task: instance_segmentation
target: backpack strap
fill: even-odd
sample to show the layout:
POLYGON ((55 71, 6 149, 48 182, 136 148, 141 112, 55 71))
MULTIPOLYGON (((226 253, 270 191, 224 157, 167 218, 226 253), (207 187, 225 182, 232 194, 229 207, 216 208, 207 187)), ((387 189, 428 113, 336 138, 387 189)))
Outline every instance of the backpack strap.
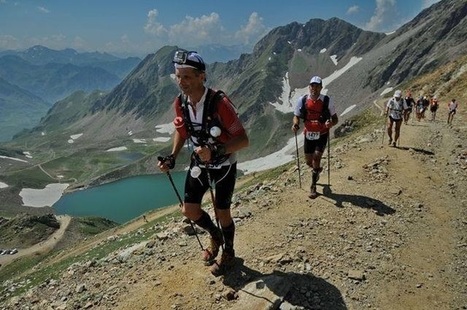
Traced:
POLYGON ((179 94, 178 98, 183 115, 184 123, 188 133, 191 135, 194 133, 194 128, 192 123, 191 120, 188 107, 188 96, 186 95, 179 94))
MULTIPOLYGON (((331 118, 329 107, 329 103, 330 99, 328 95, 324 95, 323 106, 320 117, 319 116, 319 121, 323 123, 327 120, 331 118)), ((307 95, 303 95, 302 98, 302 105, 300 109, 300 118, 302 118, 305 122, 307 119, 307 114, 306 107, 307 95)))
POLYGON ((193 124, 191 120, 188 105, 188 97, 185 95, 179 94, 178 98, 183 115, 184 123, 188 132, 190 136, 196 137, 200 142, 205 143, 210 136, 209 131, 211 123, 217 111, 217 107, 219 102, 226 96, 224 92, 220 90, 215 91, 209 88, 207 92, 206 97, 204 101, 204 106, 202 120, 201 130, 195 132, 193 124))
POLYGON ((331 119, 331 113, 329 109, 329 103, 330 99, 329 96, 325 95, 324 98, 323 104, 323 108, 321 113, 320 120, 321 121, 324 123, 327 121, 325 120, 331 119))
POLYGON ((215 93, 213 89, 209 89, 206 97, 204 110, 203 113, 203 126, 208 126, 209 120, 210 122, 217 111, 217 106, 220 101, 226 96, 225 93, 221 90, 217 90, 215 93))
POLYGON ((400 102, 397 102, 393 97, 390 102, 389 109, 392 111, 400 112, 403 111, 403 101, 402 97, 400 102))

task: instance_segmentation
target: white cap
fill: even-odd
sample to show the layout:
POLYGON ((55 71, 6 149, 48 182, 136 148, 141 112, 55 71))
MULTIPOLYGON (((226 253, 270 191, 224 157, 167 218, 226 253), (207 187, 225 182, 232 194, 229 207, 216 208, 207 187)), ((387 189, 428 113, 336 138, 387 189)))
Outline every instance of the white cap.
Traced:
POLYGON ((318 84, 322 84, 322 79, 318 76, 313 76, 311 79, 309 84, 316 83, 318 84))
POLYGON ((394 94, 394 97, 400 98, 402 94, 401 90, 396 90, 394 94))

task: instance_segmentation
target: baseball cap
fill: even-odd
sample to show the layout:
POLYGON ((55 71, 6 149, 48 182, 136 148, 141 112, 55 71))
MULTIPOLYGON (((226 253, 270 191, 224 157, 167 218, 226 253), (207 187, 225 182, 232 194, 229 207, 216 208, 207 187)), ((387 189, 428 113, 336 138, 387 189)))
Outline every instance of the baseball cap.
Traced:
POLYGON ((197 69, 203 71, 205 71, 206 67, 204 62, 201 56, 195 51, 177 50, 175 53, 172 63, 173 61, 175 68, 192 68, 197 69))
POLYGON ((322 79, 318 76, 313 76, 311 79, 309 84, 313 84, 314 83, 318 84, 322 84, 322 79))
POLYGON ((394 94, 394 97, 400 98, 402 94, 401 90, 396 90, 394 94))

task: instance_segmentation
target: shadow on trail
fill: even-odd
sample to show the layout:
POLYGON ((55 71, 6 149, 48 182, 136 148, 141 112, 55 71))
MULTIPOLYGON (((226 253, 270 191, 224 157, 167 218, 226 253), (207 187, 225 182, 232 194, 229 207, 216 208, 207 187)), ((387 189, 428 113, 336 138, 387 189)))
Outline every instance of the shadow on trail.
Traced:
POLYGON ((234 265, 223 278, 223 284, 238 292, 239 297, 236 308, 241 309, 277 309, 281 303, 286 302, 294 306, 306 309, 325 309, 346 310, 347 308, 340 292, 335 286, 323 279, 315 276, 310 273, 302 274, 291 272, 284 273, 276 270, 268 274, 264 274, 245 265, 242 258, 237 257, 234 265))
POLYGON ((370 197, 358 195, 342 194, 333 193, 330 186, 326 184, 327 185, 323 185, 323 194, 319 196, 328 201, 332 203, 331 199, 335 201, 334 203, 337 207, 344 208, 344 203, 348 203, 362 208, 371 209, 375 211, 377 215, 383 216, 392 214, 396 212, 396 210, 388 206, 381 201, 370 197))
POLYGON ((396 148, 404 150, 412 150, 417 153, 420 153, 424 155, 435 155, 435 153, 431 151, 423 149, 412 147, 400 146, 396 147, 396 148))

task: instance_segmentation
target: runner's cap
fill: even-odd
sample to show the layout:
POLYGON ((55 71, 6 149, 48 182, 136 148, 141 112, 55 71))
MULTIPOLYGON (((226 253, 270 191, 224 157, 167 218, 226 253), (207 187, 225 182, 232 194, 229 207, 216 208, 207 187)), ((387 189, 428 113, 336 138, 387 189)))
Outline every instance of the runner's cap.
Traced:
POLYGON ((175 68, 192 68, 197 69, 205 72, 206 66, 201 56, 198 53, 194 51, 179 50, 177 51, 176 51, 172 62, 174 63, 175 68))
POLYGON ((396 90, 394 94, 394 97, 399 98, 401 97, 402 93, 400 90, 396 90))
POLYGON ((322 85, 322 79, 318 76, 313 76, 311 79, 309 84, 318 84, 322 85))

